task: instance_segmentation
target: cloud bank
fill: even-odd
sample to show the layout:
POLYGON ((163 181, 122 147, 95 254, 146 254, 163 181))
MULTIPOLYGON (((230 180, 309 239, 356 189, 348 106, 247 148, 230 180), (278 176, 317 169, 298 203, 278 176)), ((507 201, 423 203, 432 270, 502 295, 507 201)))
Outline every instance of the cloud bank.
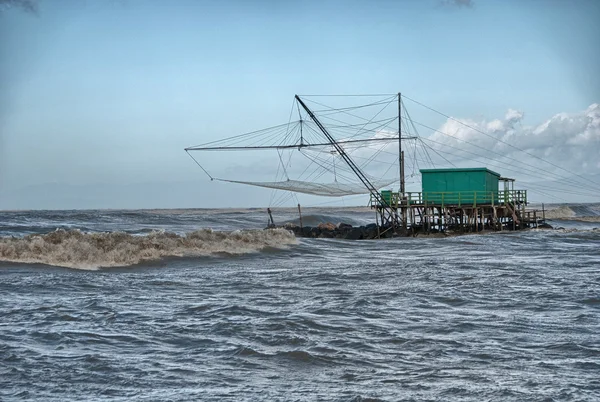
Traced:
MULTIPOLYGON (((515 109, 508 109, 503 117, 494 119, 448 118, 440 126, 429 126, 431 131, 419 130, 421 138, 426 146, 424 150, 421 143, 408 140, 404 143, 406 175, 407 182, 413 183, 409 191, 419 191, 420 185, 419 169, 435 167, 486 167, 504 176, 516 179, 518 187, 530 190, 536 200, 543 199, 554 202, 575 201, 579 202, 600 201, 600 104, 594 103, 585 109, 574 113, 559 113, 535 125, 525 125, 525 113, 515 109)), ((363 161, 371 161, 365 170, 375 177, 397 177, 397 142, 363 144, 350 151, 360 166, 363 161)), ((380 130, 373 138, 396 137, 398 133, 380 130)))
MULTIPOLYGON (((442 150, 443 144, 460 148, 477 149, 484 148, 511 157, 523 158, 531 154, 532 163, 544 164, 535 158, 535 156, 554 163, 559 163, 567 169, 580 173, 598 173, 600 169, 600 104, 594 103, 584 110, 576 113, 559 113, 537 126, 522 126, 524 113, 510 108, 502 119, 496 119, 489 121, 476 121, 469 119, 448 119, 429 139, 438 142, 437 148, 442 150)), ((500 158, 495 153, 492 158, 500 158)))
POLYGON ((548 189, 554 189, 562 193, 579 192, 583 195, 597 194, 596 198, 600 198, 600 184, 596 178, 593 183, 587 179, 591 177, 600 178, 600 104, 594 103, 584 110, 573 113, 558 113, 540 124, 531 126, 523 125, 524 113, 510 108, 502 119, 484 120, 478 121, 471 119, 447 119, 438 130, 426 138, 426 142, 457 166, 469 167, 486 166, 504 175, 513 177, 522 182, 537 183, 543 181, 548 189))

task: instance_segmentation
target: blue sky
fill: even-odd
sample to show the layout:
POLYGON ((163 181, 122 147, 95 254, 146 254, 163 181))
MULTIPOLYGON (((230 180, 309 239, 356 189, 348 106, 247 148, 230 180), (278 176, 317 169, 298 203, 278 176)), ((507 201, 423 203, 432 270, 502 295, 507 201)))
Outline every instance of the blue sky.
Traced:
MULTIPOLYGON (((39 0, 35 14, 18 7, 0 7, 0 208, 74 208, 123 207, 244 206, 219 201, 232 190, 208 183, 182 150, 187 146, 287 121, 294 93, 404 93, 450 115, 462 118, 491 120, 502 117, 510 107, 525 112, 523 124, 538 125, 557 114, 579 112, 600 101, 600 27, 600 2, 591 0, 567 1, 440 1, 436 0, 402 1, 101 1, 39 0), (180 182, 179 190, 162 190, 152 196, 145 190, 129 193, 123 188, 166 188, 180 182), (90 196, 90 188, 101 188, 102 195, 90 196)), ((270 195, 260 190, 235 188, 254 206, 265 206, 270 195)), ((217 169, 226 162, 210 156, 217 169)))

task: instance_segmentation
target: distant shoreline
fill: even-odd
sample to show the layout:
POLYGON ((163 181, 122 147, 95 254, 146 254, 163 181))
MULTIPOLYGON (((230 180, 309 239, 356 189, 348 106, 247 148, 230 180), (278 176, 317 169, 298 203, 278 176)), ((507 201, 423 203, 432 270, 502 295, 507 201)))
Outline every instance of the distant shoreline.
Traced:
MULTIPOLYGON (((92 208, 78 209, 8 209, 4 210, 0 209, 0 213, 19 213, 42 212, 74 212, 78 213, 95 212, 105 212, 109 213, 126 212, 132 212, 152 214, 168 214, 173 215, 182 214, 205 213, 252 213, 258 211, 267 211, 267 206, 262 207, 234 207, 212 208, 208 207, 204 208, 200 207, 196 208, 100 208, 96 209, 92 208)), ((600 222, 600 203, 596 202, 588 203, 576 203, 544 204, 545 216, 547 220, 566 220, 586 222, 600 222), (583 211, 575 211, 570 208, 575 207, 582 207, 593 207, 594 211, 589 211, 590 213, 582 213, 583 211)), ((357 213, 372 213, 372 208, 363 205, 345 206, 314 206, 301 206, 301 211, 331 211, 357 213)), ((287 207, 270 207, 274 213, 280 212, 297 214, 298 210, 296 205, 287 207)), ((533 203, 527 208, 541 210, 541 203, 533 203)))
MULTIPOLYGON (((93 208, 71 209, 0 209, 0 213, 5 212, 43 212, 47 211, 58 212, 68 212, 72 211, 81 212, 91 211, 122 212, 136 212, 159 213, 167 212, 172 214, 183 213, 187 213, 196 211, 201 212, 220 212, 224 211, 231 212, 238 212, 242 213, 246 212, 265 211, 269 208, 274 211, 282 211, 297 212, 297 206, 289 207, 271 207, 266 206, 262 207, 232 207, 214 208, 208 207, 204 208, 200 207, 188 208, 93 208)), ((369 206, 357 206, 301 206, 301 210, 331 209, 347 211, 365 212, 372 211, 369 206)))

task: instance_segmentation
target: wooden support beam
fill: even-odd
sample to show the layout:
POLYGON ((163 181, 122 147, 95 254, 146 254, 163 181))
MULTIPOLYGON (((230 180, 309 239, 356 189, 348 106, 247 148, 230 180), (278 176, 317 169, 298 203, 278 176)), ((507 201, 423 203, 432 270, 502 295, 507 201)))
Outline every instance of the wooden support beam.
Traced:
MULTIPOLYGON (((498 230, 498 222, 497 209, 495 205, 491 208, 493 208, 493 219, 495 227, 495 230, 498 230)), ((500 225, 500 230, 502 230, 502 225, 500 225)))

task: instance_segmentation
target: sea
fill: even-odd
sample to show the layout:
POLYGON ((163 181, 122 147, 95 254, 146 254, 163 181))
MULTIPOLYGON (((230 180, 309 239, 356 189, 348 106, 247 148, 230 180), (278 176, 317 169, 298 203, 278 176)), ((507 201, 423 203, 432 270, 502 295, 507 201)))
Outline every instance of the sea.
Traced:
MULTIPOLYGON (((381 240, 297 239, 284 229, 267 230, 267 209, 0 211, 0 401, 540 401, 600 401, 600 203, 545 206, 546 219, 555 228, 442 237, 410 237, 381 240)), ((366 208, 304 208, 303 225, 341 222, 362 225, 374 222, 374 213, 366 208)), ((297 209, 273 209, 274 223, 299 222, 297 209)))

